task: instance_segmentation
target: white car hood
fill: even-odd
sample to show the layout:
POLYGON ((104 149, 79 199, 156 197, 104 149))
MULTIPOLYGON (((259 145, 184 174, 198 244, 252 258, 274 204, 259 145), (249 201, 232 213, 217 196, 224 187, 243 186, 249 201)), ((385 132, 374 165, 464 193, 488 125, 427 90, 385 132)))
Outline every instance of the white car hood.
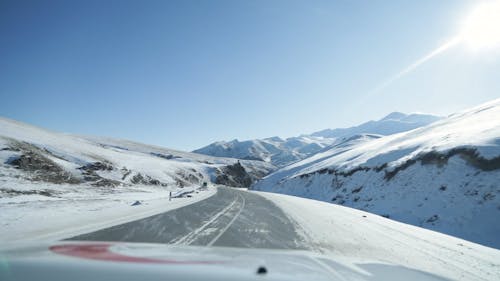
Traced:
POLYGON ((63 280, 67 281, 110 280, 124 281, 129 280, 218 280, 369 280, 447 280, 440 277, 416 270, 396 265, 376 262, 348 263, 305 251, 229 248, 211 247, 173 246, 158 244, 99 242, 71 242, 13 245, 0 249, 0 280, 63 280))

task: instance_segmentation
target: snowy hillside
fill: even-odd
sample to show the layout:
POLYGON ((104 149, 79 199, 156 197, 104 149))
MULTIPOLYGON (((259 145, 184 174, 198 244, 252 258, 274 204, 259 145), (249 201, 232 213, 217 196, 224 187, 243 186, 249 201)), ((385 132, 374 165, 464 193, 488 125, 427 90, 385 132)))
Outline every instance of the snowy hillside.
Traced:
POLYGON ((500 224, 498 220, 500 213, 500 98, 466 111, 455 114, 427 126, 410 131, 383 137, 364 135, 347 139, 335 145, 330 149, 281 169, 266 177, 255 185, 252 189, 282 193, 316 199, 364 210, 400 221, 449 234, 489 246, 500 248, 500 224))
POLYGON ((4 118, 0 118, 0 186, 2 194, 19 195, 17 188, 27 182, 37 182, 51 184, 83 185, 97 187, 128 187, 138 185, 156 186, 171 190, 187 186, 200 185, 204 182, 222 182, 229 185, 242 186, 247 186, 254 180, 264 176, 275 167, 267 163, 254 161, 239 161, 235 159, 216 158, 197 154, 183 152, 121 140, 92 137, 83 137, 56 133, 4 118))
POLYGON ((194 152, 214 156, 265 161, 277 166, 284 166, 302 159, 314 154, 332 144, 335 140, 321 137, 300 136, 284 139, 277 137, 273 137, 260 140, 252 140, 242 141, 234 140, 227 142, 222 141, 213 143, 205 147, 192 151, 194 152))
POLYGON ((343 141, 343 139, 362 134, 369 134, 388 135, 406 131, 427 125, 440 119, 440 117, 431 115, 417 114, 412 114, 408 115, 398 112, 394 112, 377 121, 370 121, 355 127, 335 129, 329 129, 317 132, 310 135, 305 135, 283 139, 276 137, 261 139, 242 141, 234 140, 227 142, 223 141, 213 143, 207 146, 193 151, 193 152, 207 155, 243 159, 260 160, 269 162, 279 167, 283 167, 287 165, 309 157, 323 150, 327 147, 343 141))

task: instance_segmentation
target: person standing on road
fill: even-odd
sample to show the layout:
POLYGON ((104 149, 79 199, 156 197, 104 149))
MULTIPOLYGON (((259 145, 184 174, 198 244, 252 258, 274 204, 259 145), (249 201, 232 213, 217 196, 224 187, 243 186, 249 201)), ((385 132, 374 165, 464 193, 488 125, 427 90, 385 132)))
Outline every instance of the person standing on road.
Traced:
POLYGON ((169 200, 170 202, 172 197, 172 193, 170 190, 169 195, 169 200))

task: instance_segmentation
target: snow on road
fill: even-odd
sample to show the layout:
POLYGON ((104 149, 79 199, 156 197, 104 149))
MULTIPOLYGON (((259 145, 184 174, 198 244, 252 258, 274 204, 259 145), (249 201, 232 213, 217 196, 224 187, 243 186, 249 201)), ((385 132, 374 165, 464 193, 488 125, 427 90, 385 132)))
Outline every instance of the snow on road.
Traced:
MULTIPOLYGON (((366 212, 313 200, 278 194, 250 191, 243 191, 249 195, 261 195, 275 204, 296 223, 295 227, 302 235, 312 250, 329 256, 337 261, 356 264, 374 262, 391 263, 434 274, 453 280, 500 280, 500 250, 489 248, 457 238, 394 221, 366 212)), ((169 202, 169 192, 145 186, 142 190, 136 188, 118 193, 99 193, 82 194, 76 196, 68 192, 67 197, 53 198, 40 195, 18 196, 7 198, 0 198, 0 221, 1 225, 0 238, 1 243, 57 240, 144 218, 195 203, 210 197, 216 193, 214 186, 205 191, 194 192, 190 198, 176 198, 169 202), (136 200, 141 201, 141 205, 131 206, 136 200)), ((250 221, 258 219, 254 216, 243 219, 250 221)), ((240 228, 235 226, 234 232, 240 228)), ((227 204, 232 204, 230 199, 227 204)))
MULTIPOLYGON (((25 195, 10 197, 0 197, 0 243, 24 242, 25 241, 58 240, 147 217, 185 206, 205 199, 215 194, 217 190, 213 187, 200 191, 192 187, 184 187, 183 191, 190 189, 194 191, 189 197, 175 198, 169 200, 170 191, 157 187, 145 186, 141 188, 136 186, 127 190, 122 188, 118 193, 108 188, 96 192, 95 188, 91 191, 83 189, 67 192, 72 189, 79 187, 77 186, 49 185, 51 193, 57 187, 65 191, 57 197, 49 197, 41 195, 25 195), (141 204, 132 206, 138 200, 141 204)), ((33 184, 37 187, 25 186, 26 190, 40 189, 40 184, 33 184)))
POLYGON ((397 222, 369 213, 350 208, 318 201, 291 196, 264 192, 255 192, 273 202, 294 220, 303 230, 304 234, 311 242, 316 250, 339 259, 372 260, 393 263, 439 275, 454 280, 500 280, 500 250, 487 247, 454 237, 417 227, 397 222))

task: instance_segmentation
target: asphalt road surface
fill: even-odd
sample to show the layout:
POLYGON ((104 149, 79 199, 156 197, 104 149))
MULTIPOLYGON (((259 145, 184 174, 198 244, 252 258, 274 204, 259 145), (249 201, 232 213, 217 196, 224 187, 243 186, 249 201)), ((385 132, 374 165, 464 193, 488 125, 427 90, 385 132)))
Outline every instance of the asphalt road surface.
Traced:
POLYGON ((284 249, 308 249, 307 244, 304 238, 300 236, 293 222, 286 216, 284 212, 270 201, 257 194, 224 187, 219 187, 217 192, 214 196, 193 204, 157 215, 70 238, 69 240, 114 241, 157 243, 163 243, 179 245, 218 246, 253 248, 284 249))

